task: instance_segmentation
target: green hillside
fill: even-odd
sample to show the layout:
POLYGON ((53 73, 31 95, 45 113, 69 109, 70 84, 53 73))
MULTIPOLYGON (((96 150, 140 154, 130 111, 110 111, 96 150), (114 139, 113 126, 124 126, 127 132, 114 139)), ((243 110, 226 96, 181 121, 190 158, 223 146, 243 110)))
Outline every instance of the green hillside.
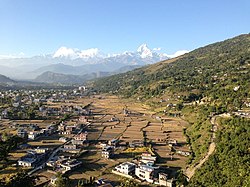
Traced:
MULTIPOLYGON (((172 59, 141 68, 125 73, 104 78, 97 80, 92 83, 94 89, 98 92, 103 92, 121 95, 125 97, 140 98, 140 101, 145 102, 156 108, 160 105, 156 100, 162 98, 172 98, 177 105, 175 110, 181 111, 182 115, 191 125, 184 132, 191 146, 192 152, 188 164, 195 165, 206 153, 211 140, 211 129, 210 116, 227 112, 231 113, 243 109, 250 111, 246 104, 250 102, 250 34, 244 34, 231 39, 209 45, 195 50, 178 58, 172 59)), ((219 122, 220 127, 217 133, 216 140, 216 151, 202 167, 201 169, 196 171, 188 186, 250 186, 250 120, 238 117, 233 115, 228 119, 220 119, 219 122)))
POLYGON ((94 87, 97 91, 118 93, 127 97, 138 97, 149 98, 152 96, 156 96, 166 92, 177 93, 183 97, 181 99, 191 101, 206 97, 208 97, 215 101, 218 106, 231 110, 241 106, 249 93, 250 87, 250 75, 249 71, 250 67, 250 34, 245 34, 231 39, 206 46, 193 51, 176 59, 161 62, 126 73, 100 79, 94 83, 94 87), (233 91, 236 86, 240 86, 239 91, 233 91))

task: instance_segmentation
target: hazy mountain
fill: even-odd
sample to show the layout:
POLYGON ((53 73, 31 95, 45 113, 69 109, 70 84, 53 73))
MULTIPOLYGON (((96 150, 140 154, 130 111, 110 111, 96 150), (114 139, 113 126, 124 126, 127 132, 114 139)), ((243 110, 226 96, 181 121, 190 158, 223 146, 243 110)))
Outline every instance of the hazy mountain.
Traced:
POLYGON ((0 64, 4 66, 2 69, 0 66, 0 73, 1 73, 12 78, 21 79, 28 79, 30 80, 45 72, 50 71, 56 73, 76 75, 80 75, 92 73, 101 71, 104 72, 113 72, 120 68, 127 66, 133 66, 135 65, 142 66, 150 64, 163 60, 168 59, 170 55, 160 52, 159 49, 155 49, 151 50, 146 44, 142 44, 136 51, 132 52, 126 52, 119 54, 103 54, 100 50, 96 48, 84 50, 75 49, 64 47, 60 48, 52 54, 36 56, 29 58, 0 59, 0 64))
POLYGON ((15 81, 5 76, 0 74, 0 84, 13 84, 17 81, 15 81))
POLYGON ((102 77, 111 75, 111 73, 105 72, 98 72, 81 75, 75 75, 56 73, 48 71, 47 71, 38 76, 33 80, 34 82, 49 83, 57 83, 66 85, 73 84, 83 84, 85 81, 93 79, 102 77))

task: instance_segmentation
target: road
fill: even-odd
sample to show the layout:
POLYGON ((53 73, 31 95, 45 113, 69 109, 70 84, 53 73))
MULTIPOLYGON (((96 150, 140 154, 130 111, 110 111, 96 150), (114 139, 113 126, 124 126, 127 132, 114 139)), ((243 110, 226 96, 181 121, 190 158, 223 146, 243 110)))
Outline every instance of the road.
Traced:
MULTIPOLYGON (((218 128, 218 124, 216 122, 216 118, 218 117, 217 115, 215 116, 211 117, 210 121, 212 125, 212 129, 211 129, 212 131, 211 142, 209 146, 207 154, 194 166, 191 166, 186 169, 186 171, 184 171, 184 172, 187 177, 189 181, 193 175, 194 175, 196 170, 200 168, 208 159, 214 152, 216 147, 215 140, 216 136, 216 132, 218 128)), ((223 115, 218 115, 221 116, 223 115)))

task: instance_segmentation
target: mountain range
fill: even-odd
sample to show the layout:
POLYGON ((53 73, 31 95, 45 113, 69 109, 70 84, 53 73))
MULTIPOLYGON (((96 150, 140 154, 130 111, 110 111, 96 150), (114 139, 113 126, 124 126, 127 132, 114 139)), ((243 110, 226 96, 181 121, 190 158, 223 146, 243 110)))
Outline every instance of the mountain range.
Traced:
MULTIPOLYGON (((84 50, 75 49, 64 47, 60 48, 52 54, 36 56, 29 58, 20 58, 4 59, 0 59, 0 73, 13 79, 26 80, 40 80, 42 73, 45 79, 45 75, 49 75, 43 73, 47 72, 59 74, 72 75, 82 76, 88 74, 104 72, 111 74, 115 74, 125 70, 131 70, 138 67, 146 65, 155 63, 159 61, 165 60, 173 56, 161 53, 159 49, 150 49, 146 44, 142 44, 136 51, 132 52, 126 52, 119 54, 106 54, 102 53, 99 49, 95 48, 84 50)), ((188 51, 181 51, 181 54, 176 53, 178 56, 188 51)))

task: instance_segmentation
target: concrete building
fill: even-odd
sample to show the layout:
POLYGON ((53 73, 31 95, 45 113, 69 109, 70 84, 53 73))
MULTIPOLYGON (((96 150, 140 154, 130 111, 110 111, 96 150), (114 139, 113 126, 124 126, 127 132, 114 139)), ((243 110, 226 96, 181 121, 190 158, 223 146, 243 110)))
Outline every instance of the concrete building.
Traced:
POLYGON ((130 162, 126 162, 124 163, 123 163, 115 167, 115 170, 119 172, 127 175, 131 175, 135 173, 135 170, 136 164, 130 162))
POLYGON ((172 179, 168 179, 168 175, 164 173, 159 173, 159 185, 162 186, 173 187, 174 185, 173 184, 174 180, 172 179))
POLYGON ((102 157, 108 159, 113 157, 114 155, 114 147, 110 146, 107 146, 103 148, 102 151, 102 157))
POLYGON ((151 165, 155 163, 157 158, 156 156, 153 156, 149 153, 142 153, 141 158, 141 160, 140 161, 146 164, 148 163, 152 164, 151 165))
POLYGON ((29 151, 29 153, 22 157, 18 160, 18 164, 19 166, 28 167, 35 167, 41 160, 45 159, 47 154, 45 153, 37 153, 34 151, 29 151))
POLYGON ((75 169, 81 165, 83 163, 75 159, 71 159, 69 160, 68 160, 64 162, 61 164, 60 163, 60 167, 62 167, 65 171, 69 171, 75 169))
POLYGON ((34 140, 38 137, 39 133, 35 131, 31 131, 30 133, 29 131, 28 138, 28 139, 33 140, 34 140))
POLYGON ((26 129, 25 131, 22 127, 21 129, 18 129, 17 136, 18 136, 22 138, 27 138, 27 134, 28 136, 26 129))
POLYGON ((142 180, 146 180, 147 182, 152 183, 154 182, 153 178, 155 169, 156 169, 155 167, 144 165, 138 165, 140 166, 136 167, 135 171, 135 175, 140 179, 142 180))
POLYGON ((116 145, 120 142, 119 141, 118 139, 113 139, 108 141, 108 145, 113 146, 118 146, 116 145))
POLYGON ((87 139, 88 133, 86 132, 82 133, 81 133, 75 136, 74 138, 75 140, 86 141, 87 139))

